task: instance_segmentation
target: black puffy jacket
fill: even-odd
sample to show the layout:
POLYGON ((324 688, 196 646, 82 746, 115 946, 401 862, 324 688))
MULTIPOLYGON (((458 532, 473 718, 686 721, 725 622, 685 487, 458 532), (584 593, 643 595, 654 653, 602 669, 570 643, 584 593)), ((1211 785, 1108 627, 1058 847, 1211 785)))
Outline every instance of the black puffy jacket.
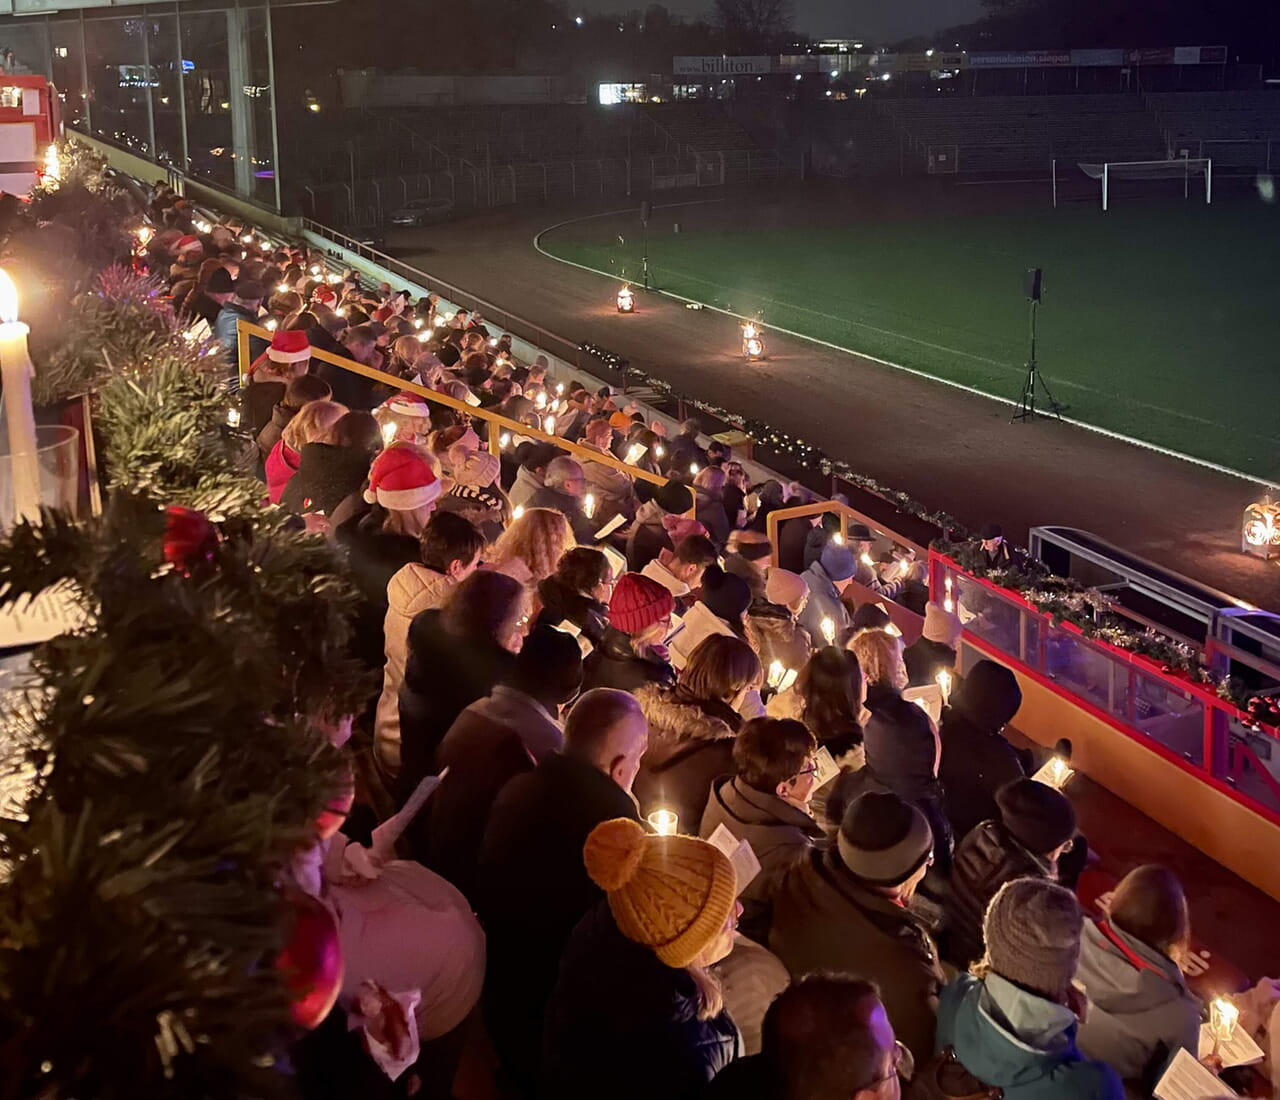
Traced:
POLYGON ((983 822, 966 836, 955 853, 947 907, 948 921, 942 941, 942 956, 963 971, 984 953, 983 919, 990 901, 1005 883, 1022 877, 1051 878, 1050 867, 1018 842, 998 819, 983 822))

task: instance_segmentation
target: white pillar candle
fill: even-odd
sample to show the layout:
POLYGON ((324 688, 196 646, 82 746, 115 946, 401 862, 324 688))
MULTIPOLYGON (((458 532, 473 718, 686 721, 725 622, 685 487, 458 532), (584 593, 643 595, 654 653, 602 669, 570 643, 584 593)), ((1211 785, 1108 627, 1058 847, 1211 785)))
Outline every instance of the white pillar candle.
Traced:
POLYGON ((16 288, 7 273, 0 269, 0 371, 2 375, 15 515, 39 522, 40 497, 37 440, 31 394, 31 379, 34 373, 27 346, 28 326, 18 320, 18 302, 16 288))

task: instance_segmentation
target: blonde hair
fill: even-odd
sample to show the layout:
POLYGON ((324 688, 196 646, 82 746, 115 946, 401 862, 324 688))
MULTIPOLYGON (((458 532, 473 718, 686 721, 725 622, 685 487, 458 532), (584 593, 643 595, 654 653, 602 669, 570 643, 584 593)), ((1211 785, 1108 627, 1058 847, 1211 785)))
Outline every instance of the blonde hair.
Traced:
POLYGON ((561 557, 576 544, 568 519, 561 512, 547 508, 528 508, 521 517, 513 522, 495 544, 491 562, 499 567, 512 559, 520 559, 528 568, 535 584, 553 575, 561 557))
POLYGON ((723 469, 718 467, 708 466, 700 471, 695 477, 693 483, 695 487, 713 491, 723 489, 726 483, 727 477, 723 469))
POLYGON ((868 685, 884 683, 899 691, 908 687, 908 676, 903 657, 902 638, 882 629, 868 629, 859 632, 849 642, 847 647, 856 657, 864 679, 868 685))
POLYGON ((318 400, 306 403, 283 429, 282 438, 285 445, 295 451, 299 451, 308 442, 326 442, 335 425, 349 411, 345 405, 329 400, 318 400))
POLYGON ((685 967, 686 972, 694 982, 697 1005, 697 1020, 705 1021, 720 1015, 724 1008, 723 990, 719 981, 708 969, 696 962, 685 967))
POLYGON ((412 365, 422 350, 422 345, 416 336, 406 335, 396 339, 392 345, 392 352, 405 364, 412 365))

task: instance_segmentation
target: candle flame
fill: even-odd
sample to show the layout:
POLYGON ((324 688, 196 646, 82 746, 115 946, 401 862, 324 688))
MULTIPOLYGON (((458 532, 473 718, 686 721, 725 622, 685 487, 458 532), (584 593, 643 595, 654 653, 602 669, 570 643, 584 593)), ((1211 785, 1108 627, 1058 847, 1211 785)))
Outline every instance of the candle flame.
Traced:
POLYGON ((381 425, 381 433, 384 441, 384 445, 390 445, 394 440, 398 430, 397 425, 394 421, 387 421, 381 425))
POLYGON ((513 508, 512 515, 513 520, 519 520, 523 515, 525 510, 522 505, 517 505, 513 508))
POLYGON ((19 310, 17 289, 7 272, 0 268, 0 322, 7 324, 17 322, 19 318, 19 310))
POLYGON ((596 505, 596 500, 594 494, 587 493, 584 498, 583 508, 585 515, 589 518, 593 518, 596 505))
POLYGON ((825 617, 821 620, 820 627, 823 635, 828 645, 835 645, 836 629, 833 619, 829 617, 825 617))

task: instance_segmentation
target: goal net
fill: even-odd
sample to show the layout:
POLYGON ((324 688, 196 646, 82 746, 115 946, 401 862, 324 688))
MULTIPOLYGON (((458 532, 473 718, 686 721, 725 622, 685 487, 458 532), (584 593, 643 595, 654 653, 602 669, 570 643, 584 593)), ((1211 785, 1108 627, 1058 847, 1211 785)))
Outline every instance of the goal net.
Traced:
POLYGON ((1212 158, 1181 158, 1153 161, 1095 162, 1053 162, 1053 191, 1055 208, 1062 197, 1069 197, 1074 184, 1082 180, 1089 180, 1089 194, 1096 196, 1100 190, 1102 210, 1108 210, 1112 202, 1128 198, 1163 197, 1202 198, 1207 205, 1212 200, 1212 158))

